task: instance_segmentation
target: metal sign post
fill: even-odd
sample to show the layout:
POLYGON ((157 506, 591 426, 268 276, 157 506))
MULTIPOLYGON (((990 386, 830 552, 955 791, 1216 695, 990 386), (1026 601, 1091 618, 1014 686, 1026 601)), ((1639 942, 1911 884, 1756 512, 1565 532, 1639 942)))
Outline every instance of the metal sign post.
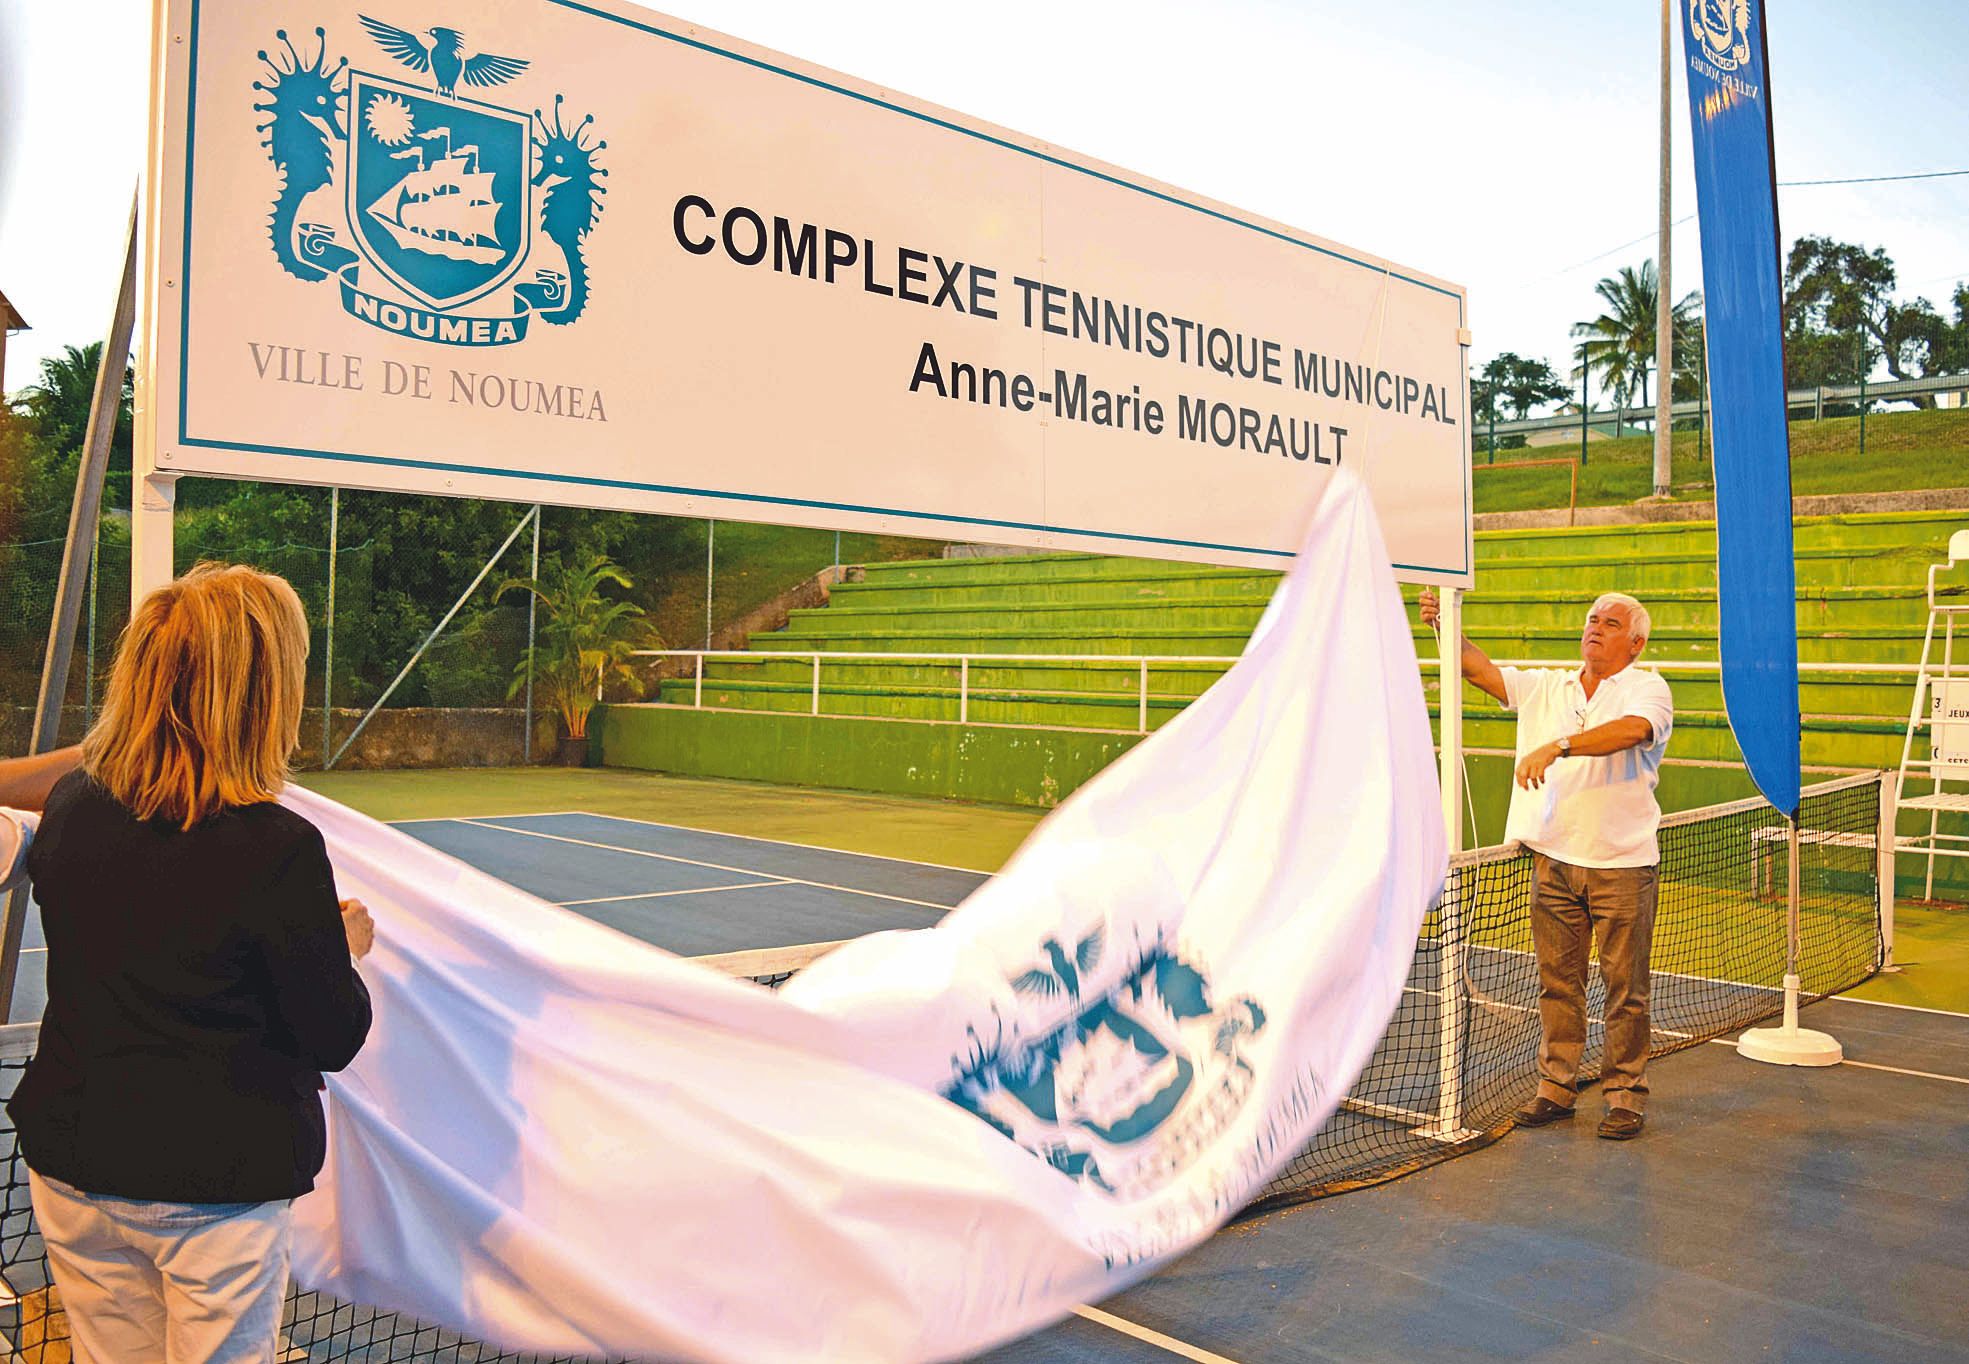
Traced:
MULTIPOLYGON (((69 670, 97 529, 104 475, 121 406, 124 376, 128 365, 136 302, 137 207, 133 198, 122 271, 109 331, 102 350, 66 538, 29 752, 36 755, 56 748, 69 670)), ((27 906, 27 891, 18 888, 8 896, 0 918, 0 1022, 10 1017, 27 906)))

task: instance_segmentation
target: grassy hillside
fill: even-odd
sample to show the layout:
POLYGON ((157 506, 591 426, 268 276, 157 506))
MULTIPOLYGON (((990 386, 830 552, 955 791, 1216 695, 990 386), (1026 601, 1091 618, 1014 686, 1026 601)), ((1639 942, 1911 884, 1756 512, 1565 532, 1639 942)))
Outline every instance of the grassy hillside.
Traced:
MULTIPOLYGON (((794 586, 834 562, 835 532, 822 530, 721 521, 716 524, 711 566, 713 621, 720 627, 794 586)), ((683 532, 692 539, 696 550, 687 567, 671 573, 651 615, 668 648, 696 648, 704 645, 707 523, 689 522, 683 532)), ((863 563, 938 556, 943 543, 896 536, 844 533, 839 537, 843 563, 863 563)))
MULTIPOLYGON (((1969 410, 1937 410, 1875 414, 1866 418, 1866 451, 1860 455, 1858 417, 1794 421, 1790 428, 1795 496, 1969 486, 1969 410)), ((1591 442, 1587 464, 1580 472, 1579 505, 1624 504, 1651 493, 1653 436, 1645 434, 1591 442)), ((1487 460, 1480 433, 1476 453, 1475 503, 1479 513, 1566 506, 1569 473, 1563 467, 1485 471, 1487 460)), ((1699 452, 1696 431, 1676 431, 1672 459, 1673 495, 1679 500, 1709 500, 1714 493, 1709 432, 1704 432, 1699 452)), ((1497 461, 1577 457, 1577 444, 1497 452, 1497 461)))

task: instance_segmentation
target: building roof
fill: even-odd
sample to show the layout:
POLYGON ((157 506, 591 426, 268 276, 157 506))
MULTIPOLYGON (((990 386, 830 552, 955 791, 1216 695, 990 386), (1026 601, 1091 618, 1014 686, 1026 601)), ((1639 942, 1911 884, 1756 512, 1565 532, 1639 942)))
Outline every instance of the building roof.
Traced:
POLYGON ((12 306, 4 294, 0 292, 0 329, 11 332, 29 329, 29 325, 12 306))

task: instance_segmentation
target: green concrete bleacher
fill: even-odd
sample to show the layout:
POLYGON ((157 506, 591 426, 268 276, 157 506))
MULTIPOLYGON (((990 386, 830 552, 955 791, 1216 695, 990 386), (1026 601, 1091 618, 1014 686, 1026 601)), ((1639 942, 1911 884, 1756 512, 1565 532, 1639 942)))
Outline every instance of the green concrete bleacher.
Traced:
MULTIPOLYGON (((1278 582, 1271 572, 1086 555, 1046 554, 869 564, 835 587, 826 607, 794 611, 785 630, 752 637, 749 658, 712 661, 703 680, 703 705, 792 723, 814 708, 813 655, 820 655, 819 712, 841 720, 883 719, 925 731, 959 720, 959 668, 953 661, 840 657, 845 654, 1236 656, 1278 582)), ((1677 733, 1670 753, 1688 804, 1745 792, 1716 674, 1676 666, 1716 661, 1718 652, 1713 523, 1479 532, 1477 586, 1466 598, 1465 631, 1497 659, 1572 659, 1585 606, 1598 590, 1628 591, 1648 604, 1656 623, 1646 662, 1662 670, 1677 694, 1677 733)), ((1800 649, 1804 662, 1915 664, 1925 623, 1924 574, 1969 513, 1924 511, 1807 518, 1796 523, 1800 649)), ((965 733, 1016 729, 1109 732, 1113 740, 1085 750, 1111 756, 1130 744, 1140 722, 1140 664, 973 658, 965 733)), ((1805 764, 1816 772, 1898 766, 1912 674, 1807 674, 1803 678, 1805 764)), ((1164 723, 1220 675, 1225 662, 1151 663, 1148 727, 1164 723)), ((1466 743, 1478 763, 1511 749, 1513 720, 1473 689, 1465 689, 1466 743)), ((610 710, 608 761, 661 766, 664 746, 617 707, 610 710)), ((794 744, 764 736, 747 741, 766 750, 731 760, 753 776, 771 771, 774 743, 824 765, 810 737, 794 744)), ((657 701, 691 706, 697 683, 687 678, 663 682, 657 701)), ((1064 793, 1087 774, 1060 773, 1054 786, 1014 783, 1020 790, 1064 793)), ((893 789, 940 790, 921 764, 907 765, 913 775, 893 789)), ((1036 740, 1000 736, 972 747, 1007 753, 1036 740)), ((1417 650, 1433 659, 1436 641, 1415 621, 1417 650)), ((658 709, 677 725, 721 723, 711 714, 680 722, 676 710, 658 709)), ((973 772, 964 789, 992 791, 989 773, 973 772)), ((1495 795, 1480 823, 1501 822, 1501 795, 1495 795)), ((716 744, 693 738, 693 753, 715 756, 716 744)), ((1436 694, 1432 670, 1424 675, 1434 714, 1436 694)), ((746 735, 781 732, 753 724, 746 735)), ((885 732, 885 749, 904 741, 885 732)))

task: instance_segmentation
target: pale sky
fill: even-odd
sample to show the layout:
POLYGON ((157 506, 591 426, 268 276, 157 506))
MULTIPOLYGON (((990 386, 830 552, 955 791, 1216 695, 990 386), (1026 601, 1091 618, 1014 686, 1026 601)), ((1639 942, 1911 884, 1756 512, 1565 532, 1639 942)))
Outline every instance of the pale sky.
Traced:
MULTIPOLYGON (((1477 364, 1507 348, 1566 366, 1569 324, 1599 311, 1591 287, 1600 276, 1654 254, 1658 7, 1646 0, 1556 5, 1547 0, 1215 0, 997 0, 988 6, 926 5, 919 0, 694 0, 680 17, 1021 131, 1467 285, 1477 364)), ((148 0, 0 0, 0 287, 34 328, 9 342, 8 383, 18 389, 45 353, 100 337, 107 326, 130 193, 142 168, 148 0)), ((1969 169, 1969 102, 1962 97, 1961 0, 1791 0, 1772 7, 1771 64, 1780 181, 1969 169)), ((1786 239, 1809 231, 1886 248, 1899 267, 1903 295, 1923 294, 1943 308, 1956 280, 1969 278, 1969 176, 1924 181, 1781 189, 1786 239)), ((1685 93, 1676 79, 1675 217, 1694 212, 1685 93)), ((1694 222, 1676 229, 1671 285, 1677 296, 1700 283, 1694 222)), ((469 31, 468 0, 415 0, 423 9, 455 11, 469 31)))

